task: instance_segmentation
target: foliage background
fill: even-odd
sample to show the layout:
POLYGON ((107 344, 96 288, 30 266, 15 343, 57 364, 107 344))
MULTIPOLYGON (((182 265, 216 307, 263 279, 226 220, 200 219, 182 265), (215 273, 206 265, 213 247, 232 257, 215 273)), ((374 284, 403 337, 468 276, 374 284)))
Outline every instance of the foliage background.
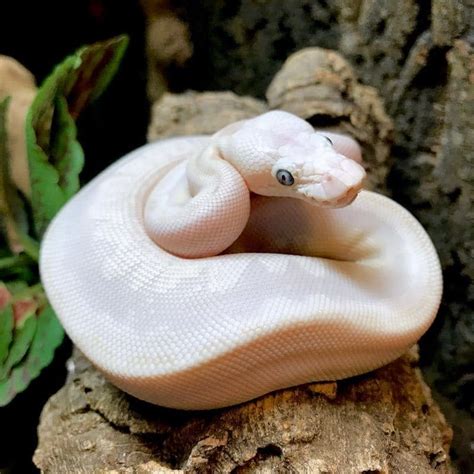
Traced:
MULTIPOLYGON (((132 37, 127 56, 119 73, 107 93, 83 113, 78 122, 79 140, 84 149, 87 164, 82 175, 82 180, 86 181, 126 152, 140 145, 145 141, 146 127, 148 120, 148 104, 145 97, 144 22, 139 5, 133 1, 124 1, 119 4, 85 1, 58 2, 54 1, 32 2, 5 2, 2 6, 0 17, 3 21, 0 30, 0 54, 13 56, 28 68, 35 75, 38 85, 50 73, 54 66, 83 45, 124 33, 129 33, 132 37)), ((70 352, 70 344, 66 340, 57 353, 53 364, 8 406, 0 409, 1 426, 5 427, 0 434, 0 472, 35 472, 31 459, 36 443, 36 428, 41 409, 48 397, 61 386, 66 375, 65 362, 70 352)))

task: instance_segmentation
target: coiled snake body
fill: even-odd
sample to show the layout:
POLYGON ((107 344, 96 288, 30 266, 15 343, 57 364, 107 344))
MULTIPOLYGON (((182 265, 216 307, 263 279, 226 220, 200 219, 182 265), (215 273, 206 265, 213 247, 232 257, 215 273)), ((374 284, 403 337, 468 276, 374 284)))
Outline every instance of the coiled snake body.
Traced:
POLYGON ((40 268, 47 295, 71 339, 114 384, 139 398, 164 406, 188 409, 207 409, 240 403, 276 389, 312 381, 340 379, 372 370, 398 357, 424 333, 436 315, 441 293, 441 276, 438 258, 429 237, 412 215, 390 199, 372 192, 360 191, 364 174, 357 144, 346 136, 316 133, 307 122, 277 110, 227 127, 212 137, 188 137, 165 140, 142 147, 113 165, 81 190, 60 212, 46 232, 41 251, 40 268))

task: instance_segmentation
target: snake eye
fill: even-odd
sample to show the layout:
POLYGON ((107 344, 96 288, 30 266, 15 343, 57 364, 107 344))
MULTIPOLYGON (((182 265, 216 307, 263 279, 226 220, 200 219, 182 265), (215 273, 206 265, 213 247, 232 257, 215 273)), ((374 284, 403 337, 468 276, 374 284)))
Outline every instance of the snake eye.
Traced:
POLYGON ((287 186, 291 186, 294 182, 294 178, 290 172, 284 169, 277 170, 276 177, 280 184, 287 186))
POLYGON ((333 142, 332 141, 328 136, 324 136, 329 143, 333 146, 333 142))

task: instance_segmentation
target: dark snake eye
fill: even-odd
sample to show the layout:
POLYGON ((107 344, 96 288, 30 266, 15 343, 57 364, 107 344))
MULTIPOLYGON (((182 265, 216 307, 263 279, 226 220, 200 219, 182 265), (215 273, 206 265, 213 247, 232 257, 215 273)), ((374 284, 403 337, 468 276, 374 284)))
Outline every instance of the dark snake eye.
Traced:
POLYGON ((333 146, 333 142, 332 141, 328 136, 324 136, 332 146, 333 146))
POLYGON ((276 176, 276 177, 280 184, 287 186, 291 186, 294 182, 294 179, 292 175, 289 171, 282 169, 281 169, 277 171, 276 176))

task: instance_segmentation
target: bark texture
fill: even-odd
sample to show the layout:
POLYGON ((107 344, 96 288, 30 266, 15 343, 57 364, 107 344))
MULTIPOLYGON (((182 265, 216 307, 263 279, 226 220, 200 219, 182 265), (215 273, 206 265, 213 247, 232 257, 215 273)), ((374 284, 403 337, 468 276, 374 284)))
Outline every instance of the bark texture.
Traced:
POLYGON ((180 76, 173 73, 183 68, 193 54, 193 47, 190 36, 190 32, 187 23, 179 16, 183 13, 172 0, 140 0, 146 17, 146 49, 147 71, 147 95, 151 102, 157 100, 169 87, 171 81, 175 89, 180 76))
POLYGON ((416 367, 415 351, 371 374, 339 383, 311 384, 277 392, 248 403, 227 409, 204 412, 181 412, 149 405, 128 396, 110 384, 79 354, 74 355, 74 369, 66 385, 50 399, 43 413, 39 429, 40 443, 33 460, 44 473, 86 473, 99 472, 154 473, 180 472, 185 473, 268 473, 272 472, 315 473, 452 473, 447 454, 451 437, 451 432, 416 367))
MULTIPOLYGON (((205 412, 184 412, 152 406, 124 394, 110 384, 77 352, 73 358, 68 382, 45 406, 39 428, 39 445, 33 460, 39 468, 48 473, 104 472, 263 473, 277 472, 312 473, 407 473, 452 473, 448 454, 451 432, 417 369, 417 354, 414 350, 388 366, 366 375, 335 383, 315 383, 276 392, 235 407, 205 412)), ((372 174, 371 186, 384 191, 392 125, 375 90, 358 83, 351 69, 341 56, 318 47, 297 53, 289 59, 268 90, 268 103, 226 92, 210 93, 165 94, 155 105, 149 131, 149 140, 191 133, 211 133, 229 123, 259 114, 271 107, 285 108, 311 119, 316 125, 349 132, 361 140, 372 174)))

